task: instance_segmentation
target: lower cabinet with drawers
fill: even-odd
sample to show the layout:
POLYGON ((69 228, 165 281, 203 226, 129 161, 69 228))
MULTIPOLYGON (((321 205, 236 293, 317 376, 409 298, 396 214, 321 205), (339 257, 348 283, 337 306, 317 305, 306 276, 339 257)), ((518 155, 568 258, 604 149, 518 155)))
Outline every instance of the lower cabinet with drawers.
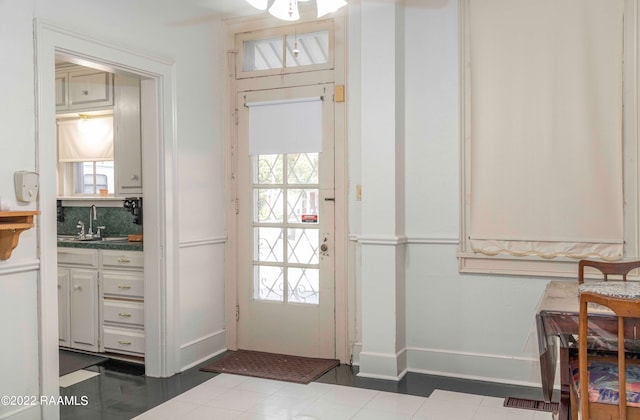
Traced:
POLYGON ((108 352, 122 353, 137 356, 143 356, 145 349, 144 320, 144 288, 143 253, 139 251, 127 251, 101 250, 102 256, 101 262, 102 286, 101 300, 102 304, 102 333, 101 350, 108 352))
POLYGON ((144 286, 143 255, 142 251, 128 251, 97 249, 59 248, 58 253, 59 266, 58 270, 60 346, 106 353, 116 353, 144 357, 145 347, 144 316, 144 286))

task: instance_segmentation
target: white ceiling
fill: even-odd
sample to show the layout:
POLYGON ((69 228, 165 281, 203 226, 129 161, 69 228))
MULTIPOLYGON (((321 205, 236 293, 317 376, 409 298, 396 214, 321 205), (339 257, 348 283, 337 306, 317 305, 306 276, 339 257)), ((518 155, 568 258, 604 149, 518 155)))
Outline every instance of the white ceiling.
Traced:
POLYGON ((233 18, 247 16, 264 13, 264 12, 256 9, 250 5, 244 0, 183 0, 180 2, 192 2, 197 6, 210 10, 217 14, 221 15, 223 19, 233 18))
MULTIPOLYGON (((222 16, 222 19, 227 19, 262 14, 268 14, 268 12, 256 9, 247 3, 246 0, 181 0, 180 5, 187 3, 191 3, 195 6, 209 10, 209 15, 212 12, 222 16)), ((315 13, 315 2, 305 2, 297 4, 301 14, 305 11, 315 13)))

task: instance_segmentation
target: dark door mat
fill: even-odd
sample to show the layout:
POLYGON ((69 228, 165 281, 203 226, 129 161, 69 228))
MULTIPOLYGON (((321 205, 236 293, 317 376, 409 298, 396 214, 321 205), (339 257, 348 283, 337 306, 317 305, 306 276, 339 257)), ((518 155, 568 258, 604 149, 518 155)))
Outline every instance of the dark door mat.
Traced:
POLYGON ((108 360, 107 358, 65 350, 59 350, 59 376, 63 376, 70 373, 98 364, 102 363, 108 360))
POLYGON ((511 397, 507 397, 504 402, 504 407, 507 407, 525 409, 554 413, 558 411, 559 403, 555 402, 543 402, 545 401, 527 399, 511 397))
POLYGON ((318 378, 331 369, 339 365, 339 361, 334 359, 311 358, 244 350, 237 350, 227 356, 201 368, 200 370, 210 372, 227 373, 306 384, 318 378))

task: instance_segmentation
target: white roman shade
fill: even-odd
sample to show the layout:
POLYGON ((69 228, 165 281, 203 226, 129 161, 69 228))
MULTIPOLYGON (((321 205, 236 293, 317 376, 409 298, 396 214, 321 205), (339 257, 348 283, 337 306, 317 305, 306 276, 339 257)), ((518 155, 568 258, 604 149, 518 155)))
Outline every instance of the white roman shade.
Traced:
POLYGON ((470 26, 471 102, 470 223, 469 236, 472 252, 490 255, 503 254, 525 256, 619 259, 623 256, 622 88, 623 64, 623 0, 470 0, 470 26))
POLYGON ((100 116, 87 119, 79 119, 62 120, 58 121, 58 161, 63 162, 109 161, 113 160, 114 141, 113 140, 113 120, 112 116, 100 116))
POLYGON ((291 153, 313 153, 322 151, 322 97, 310 97, 287 100, 251 102, 245 104, 249 109, 249 155, 261 155, 291 153))

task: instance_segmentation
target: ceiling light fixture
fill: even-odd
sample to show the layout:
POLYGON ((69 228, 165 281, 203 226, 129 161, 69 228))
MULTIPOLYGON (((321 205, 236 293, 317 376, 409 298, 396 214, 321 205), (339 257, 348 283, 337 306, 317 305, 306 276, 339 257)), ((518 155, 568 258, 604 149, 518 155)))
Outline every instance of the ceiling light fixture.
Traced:
MULTIPOLYGON (((279 19, 287 21, 296 21, 300 19, 298 7, 298 2, 307 2, 311 0, 245 0, 252 6, 260 10, 268 10, 270 14, 279 19)), ((316 0, 317 12, 317 16, 318 18, 334 12, 348 4, 345 0, 316 0)))

